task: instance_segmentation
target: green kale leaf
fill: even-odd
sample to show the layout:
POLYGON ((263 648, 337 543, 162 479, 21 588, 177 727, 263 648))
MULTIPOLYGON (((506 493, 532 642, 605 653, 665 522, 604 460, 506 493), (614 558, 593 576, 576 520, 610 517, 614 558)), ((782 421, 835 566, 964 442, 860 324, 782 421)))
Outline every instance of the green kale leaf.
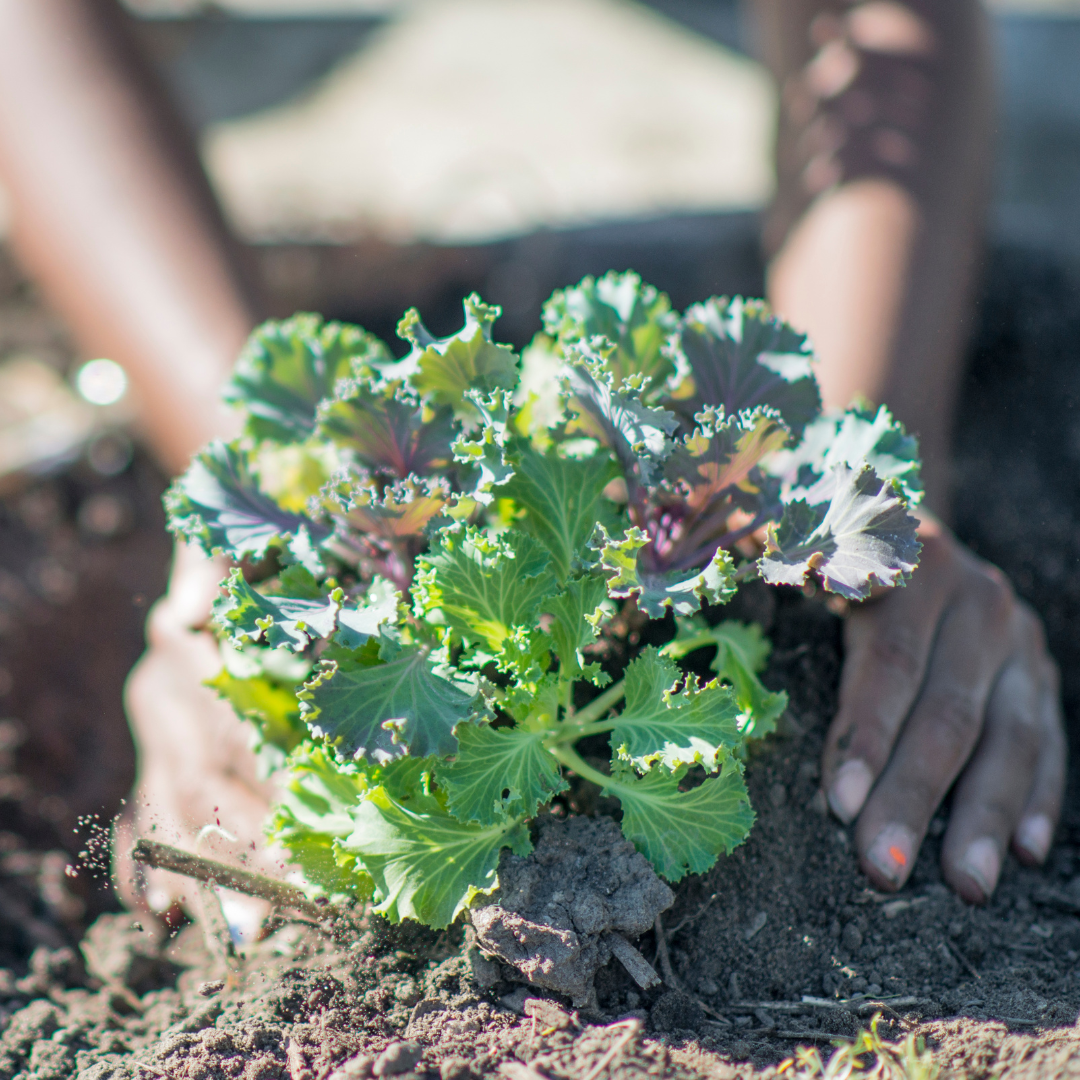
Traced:
POLYGON ((394 922, 410 917, 435 928, 446 928, 478 895, 492 892, 498 885, 497 870, 501 849, 508 846, 515 854, 526 855, 532 848, 527 827, 519 820, 510 818, 487 826, 463 823, 445 811, 436 797, 416 796, 406 804, 395 800, 382 786, 368 794, 355 813, 355 830, 340 846, 357 856, 360 865, 375 882, 376 911, 394 922))

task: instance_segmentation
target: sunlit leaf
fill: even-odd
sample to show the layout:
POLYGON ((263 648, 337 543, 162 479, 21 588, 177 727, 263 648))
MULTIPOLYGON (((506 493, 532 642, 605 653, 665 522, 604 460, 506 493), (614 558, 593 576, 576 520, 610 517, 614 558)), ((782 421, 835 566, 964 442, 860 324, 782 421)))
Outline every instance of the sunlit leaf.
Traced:
POLYGON ((438 763, 435 777, 447 796, 447 807, 453 815, 463 821, 491 825, 511 817, 534 817, 539 806, 546 804, 556 793, 568 789, 557 761, 543 745, 547 732, 524 730, 520 728, 494 728, 487 724, 464 724, 457 728, 458 749, 454 761, 438 763))
POLYGON ((708 777, 698 786, 686 791, 679 791, 679 783, 686 771, 685 766, 672 773, 656 767, 640 778, 628 767, 615 774, 603 791, 619 799, 623 812, 621 825, 623 833, 649 861, 661 876, 672 882, 680 881, 687 873, 704 873, 712 867, 721 852, 728 853, 744 840, 754 821, 740 767, 734 758, 728 757, 718 777, 708 777))
POLYGON ((605 337, 616 347, 611 360, 617 390, 632 375, 644 376, 656 390, 674 373, 674 364, 664 349, 678 327, 678 316, 672 309, 667 296, 644 282, 635 272, 609 272, 600 278, 586 277, 576 286, 555 292, 543 308, 544 329, 563 346, 589 340, 598 335, 605 337))
POLYGON ((202 549, 207 554, 225 554, 237 559, 263 557, 271 544, 297 536, 303 530, 314 544, 326 538, 330 531, 304 515, 288 511, 260 491, 243 452, 236 443, 213 442, 194 458, 188 470, 172 484, 165 497, 171 530, 202 549))
POLYGON ((724 604, 735 592, 734 564, 725 550, 719 548, 703 569, 684 571, 653 571, 647 563, 649 536, 636 526, 628 529, 621 539, 614 539, 601 524, 597 529, 596 545, 600 548, 600 559, 603 569, 609 573, 607 586, 609 595, 616 598, 635 597, 641 611, 653 618, 663 618, 669 610, 680 615, 692 614, 699 609, 703 600, 711 604, 724 604))
POLYGON ((438 929, 449 925, 479 894, 492 892, 498 885, 497 870, 501 850, 507 846, 517 855, 527 855, 532 847, 527 827, 513 818, 486 827, 463 823, 448 813, 435 798, 420 796, 405 804, 396 801, 382 788, 375 788, 361 804, 355 816, 355 831, 341 845, 356 856, 375 883, 376 911, 395 923, 410 917, 438 929))
POLYGON ((715 771, 722 763, 728 751, 742 741, 738 723, 739 708, 731 691, 715 682, 700 688, 692 677, 686 681, 675 663, 652 648, 647 648, 627 667, 625 708, 615 719, 610 743, 618 756, 632 762, 637 769, 645 772, 657 763, 672 771, 681 765, 701 764, 708 771, 715 771))
POLYGON ((315 430, 316 406, 332 394, 338 380, 357 373, 369 364, 385 363, 392 358, 383 343, 357 326, 335 322, 325 322, 316 314, 298 314, 288 319, 266 321, 252 333, 238 359, 231 377, 221 393, 224 400, 246 412, 245 432, 252 437, 286 443, 306 440, 315 430))

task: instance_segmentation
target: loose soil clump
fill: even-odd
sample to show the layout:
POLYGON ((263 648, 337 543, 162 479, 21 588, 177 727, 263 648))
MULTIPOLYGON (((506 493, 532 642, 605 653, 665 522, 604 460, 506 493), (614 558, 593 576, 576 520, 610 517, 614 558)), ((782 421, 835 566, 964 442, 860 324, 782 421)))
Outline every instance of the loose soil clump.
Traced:
POLYGON ((509 966, 499 973, 505 979, 523 978, 529 984, 569 996, 574 1006, 596 1011, 595 974, 615 956, 641 988, 659 985, 659 979, 630 942, 652 928, 657 917, 674 903, 674 895, 610 818, 557 820, 549 817, 540 820, 534 852, 523 858, 504 850, 499 867, 499 888, 492 903, 472 908, 470 917, 479 949, 509 966))

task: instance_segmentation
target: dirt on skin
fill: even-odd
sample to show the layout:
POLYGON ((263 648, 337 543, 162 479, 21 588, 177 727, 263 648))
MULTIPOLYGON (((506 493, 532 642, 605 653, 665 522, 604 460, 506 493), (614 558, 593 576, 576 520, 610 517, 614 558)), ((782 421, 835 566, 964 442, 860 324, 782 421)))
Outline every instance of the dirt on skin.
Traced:
MULTIPOLYGON (((146 600, 162 587, 165 555, 152 470, 137 458, 111 478, 81 464, 0 502, 0 614, 2 710, 12 724, 0 763, 0 1078, 223 1078, 341 1080, 377 1075, 444 1077, 502 1076, 514 1080, 661 1076, 770 1076, 796 1045, 851 1034, 880 1008, 886 1037, 922 1032, 946 1072, 972 1077, 1080 1075, 1080 918, 1080 804, 1073 784, 1052 858, 1041 872, 1007 861, 996 896, 984 909, 966 906, 942 884, 938 862, 945 816, 938 816, 907 888, 893 897, 874 893, 857 869, 850 833, 825 813, 816 768, 841 669, 840 623, 817 598, 750 587, 720 616, 762 621, 775 643, 766 683, 789 692, 792 706, 778 733, 750 755, 746 776, 758 820, 748 841, 707 875, 679 883, 661 941, 648 931, 636 943, 667 984, 643 992, 616 962, 598 970, 594 1015, 552 993, 497 979, 460 928, 445 934, 364 922, 337 942, 311 927, 289 922, 235 960, 195 925, 162 943, 124 914, 104 914, 76 949, 83 922, 108 903, 81 865, 69 876, 85 838, 71 832, 90 795, 69 780, 92 730, 103 738, 102 769, 114 808, 130 765, 118 702, 124 672, 138 651, 146 600), (99 490, 124 502, 131 512, 117 534, 103 537, 80 525, 80 507, 99 490), (102 612, 120 645, 103 645, 102 612), (64 744, 66 723, 87 734, 64 744)), ((1080 436, 1079 301, 1071 283, 1040 258, 1013 253, 993 260, 957 435, 957 530, 977 551, 999 564, 1043 616, 1061 671, 1069 719, 1080 702, 1080 436)), ((24 291, 0 301, 20 316, 6 325, 63 358, 63 336, 24 291)))

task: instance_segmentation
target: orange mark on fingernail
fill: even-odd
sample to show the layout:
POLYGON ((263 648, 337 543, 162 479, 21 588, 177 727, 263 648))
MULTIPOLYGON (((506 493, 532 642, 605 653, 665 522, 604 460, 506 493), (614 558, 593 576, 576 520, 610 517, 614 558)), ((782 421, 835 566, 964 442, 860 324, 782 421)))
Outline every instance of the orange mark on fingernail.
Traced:
POLYGON ((893 844, 888 850, 891 857, 901 866, 906 866, 907 861, 907 857, 903 850, 893 844))

